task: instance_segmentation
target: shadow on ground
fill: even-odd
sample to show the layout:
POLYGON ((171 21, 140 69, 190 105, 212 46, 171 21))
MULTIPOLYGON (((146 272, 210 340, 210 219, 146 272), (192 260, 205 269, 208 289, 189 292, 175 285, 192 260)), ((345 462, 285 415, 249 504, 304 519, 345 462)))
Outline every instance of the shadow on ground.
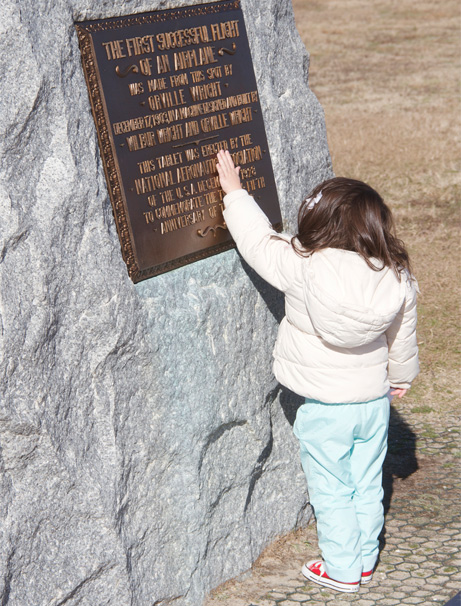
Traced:
POLYGON ((393 486, 394 478, 406 479, 418 470, 418 463, 416 455, 416 443, 417 437, 409 425, 395 408, 391 404, 387 455, 383 467, 383 479, 384 497, 383 501, 385 513, 389 510, 393 492, 393 486))
MULTIPOLYGON (((395 408, 391 404, 388 443, 388 450, 383 467, 383 484, 384 494, 383 503, 385 516, 389 510, 394 490, 393 486, 395 478, 406 479, 417 471, 419 467, 416 452, 416 445, 417 437, 409 425, 395 408)), ((380 536, 380 552, 386 544, 386 524, 384 526, 380 536)))

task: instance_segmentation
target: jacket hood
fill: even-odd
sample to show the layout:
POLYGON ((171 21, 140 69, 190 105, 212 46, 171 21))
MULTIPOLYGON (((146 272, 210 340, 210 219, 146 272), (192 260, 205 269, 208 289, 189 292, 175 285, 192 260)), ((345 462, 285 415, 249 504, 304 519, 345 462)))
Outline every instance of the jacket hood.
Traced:
POLYGON ((352 348, 371 343, 389 327, 404 303, 406 286, 404 278, 399 280, 391 269, 387 267, 379 271, 372 270, 361 256, 354 252, 330 248, 318 252, 309 257, 309 262, 305 265, 304 278, 304 295, 307 311, 315 331, 322 339, 333 346, 352 348))

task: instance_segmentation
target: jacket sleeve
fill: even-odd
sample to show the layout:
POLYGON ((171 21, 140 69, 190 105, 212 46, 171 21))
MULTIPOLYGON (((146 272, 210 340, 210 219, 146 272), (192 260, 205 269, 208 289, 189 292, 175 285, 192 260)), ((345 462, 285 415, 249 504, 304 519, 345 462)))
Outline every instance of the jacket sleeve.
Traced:
POLYGON ((388 372, 390 385, 396 388, 409 389, 412 382, 419 372, 418 351, 416 332, 417 313, 416 308, 416 296, 417 288, 415 282, 408 279, 406 299, 400 311, 386 333, 389 351, 389 355, 388 372))
POLYGON ((232 192, 224 197, 225 210, 223 214, 227 226, 236 244, 239 251, 247 263, 265 280, 277 289, 285 292, 292 282, 293 273, 300 259, 293 249, 290 242, 291 236, 280 236, 272 227, 266 215, 246 190, 241 189, 232 192))

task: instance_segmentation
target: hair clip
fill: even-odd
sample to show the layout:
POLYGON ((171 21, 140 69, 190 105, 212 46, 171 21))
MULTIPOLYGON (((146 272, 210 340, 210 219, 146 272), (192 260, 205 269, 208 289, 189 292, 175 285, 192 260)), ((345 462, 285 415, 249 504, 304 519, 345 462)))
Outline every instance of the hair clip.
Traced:
POLYGON ((321 200, 322 196, 322 192, 321 191, 314 197, 316 198, 312 198, 312 197, 307 199, 308 201, 306 208, 310 210, 311 209, 321 200))

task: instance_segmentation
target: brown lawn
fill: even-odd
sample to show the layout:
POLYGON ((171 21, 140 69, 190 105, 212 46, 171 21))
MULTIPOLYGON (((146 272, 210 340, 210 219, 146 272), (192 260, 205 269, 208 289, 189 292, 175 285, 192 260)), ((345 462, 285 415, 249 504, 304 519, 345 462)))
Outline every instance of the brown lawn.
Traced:
POLYGON ((335 174, 359 179, 367 182, 380 192, 395 212, 399 236, 407 243, 421 291, 419 302, 419 339, 422 371, 406 401, 408 406, 453 410, 459 400, 460 238, 460 208, 461 110, 460 91, 461 61, 461 12, 457 0, 401 0, 397 2, 382 0, 363 2, 356 0, 293 0, 297 28, 310 54, 310 85, 324 108, 330 150, 335 174))

